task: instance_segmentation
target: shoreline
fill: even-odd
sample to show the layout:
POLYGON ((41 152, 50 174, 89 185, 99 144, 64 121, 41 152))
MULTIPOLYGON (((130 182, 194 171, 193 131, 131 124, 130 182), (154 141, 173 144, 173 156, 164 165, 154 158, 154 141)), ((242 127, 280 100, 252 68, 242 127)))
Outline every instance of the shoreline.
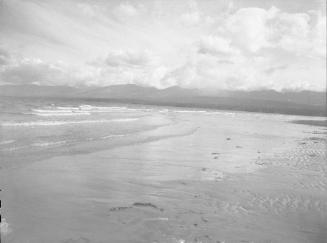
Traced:
MULTIPOLYGON (((249 108, 240 108, 236 105, 219 105, 219 102, 215 101, 214 103, 205 104, 191 103, 179 103, 148 100, 136 99, 98 98, 76 97, 72 98, 68 97, 50 96, 45 97, 41 96, 40 97, 20 96, 19 97, 7 96, 2 95, 3 98, 18 100, 18 99, 37 100, 43 101, 44 100, 51 101, 55 101, 64 102, 62 101, 80 103, 87 102, 91 102, 104 104, 111 105, 113 104, 118 105, 136 105, 153 106, 162 107, 181 108, 200 109, 204 109, 217 111, 236 112, 244 112, 264 114, 304 116, 309 117, 320 117, 327 118, 327 112, 325 106, 318 110, 314 110, 308 108, 307 111, 303 111, 303 107, 306 105, 294 103, 288 104, 286 103, 282 106, 284 110, 280 110, 280 108, 265 108, 265 107, 253 109, 251 105, 249 108), (285 111, 285 107, 287 110, 290 105, 290 111, 285 111), (292 105, 296 105, 296 108, 292 108, 292 105)), ((252 100, 258 102, 263 100, 256 100, 252 100)), ((241 100, 239 104, 243 104, 241 100)))
MULTIPOLYGON (((11 231, 5 236, 6 242, 18 243, 27 238, 35 242, 64 243, 79 242, 105 242, 109 239, 116 242, 213 242, 269 241, 276 242, 306 242, 306 240, 322 240, 325 236, 324 225, 327 221, 327 206, 326 202, 327 180, 323 173, 327 169, 322 164, 327 155, 323 150, 327 140, 313 140, 309 137, 323 138, 321 134, 315 134, 316 128, 305 125, 301 128, 310 133, 298 134, 298 127, 294 131, 299 137, 294 137, 291 132, 285 143, 277 137, 271 137, 272 141, 256 136, 239 137, 240 132, 232 132, 222 128, 226 133, 218 137, 212 134, 213 124, 208 124, 187 137, 177 137, 126 146, 84 154, 54 157, 30 164, 24 167, 8 169, 5 177, 1 176, 3 188, 3 215, 11 231), (256 143, 256 139, 263 141, 268 144, 256 143), (249 147, 253 142, 253 149, 249 147), (199 150, 192 150, 195 146, 199 150)), ((286 130, 293 125, 285 122, 286 130)))

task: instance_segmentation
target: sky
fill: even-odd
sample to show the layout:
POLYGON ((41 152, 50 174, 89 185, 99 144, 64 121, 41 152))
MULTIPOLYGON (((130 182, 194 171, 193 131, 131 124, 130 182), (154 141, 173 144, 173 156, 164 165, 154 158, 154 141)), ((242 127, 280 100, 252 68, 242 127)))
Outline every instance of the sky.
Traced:
POLYGON ((278 91, 289 90, 326 91, 326 0, 166 0, 64 0, 0 0, 0 85, 9 84, 19 85, 28 84, 59 86, 65 85, 81 87, 85 86, 98 87, 120 84, 133 84, 163 88, 174 86, 207 90, 252 90, 273 89, 278 91))

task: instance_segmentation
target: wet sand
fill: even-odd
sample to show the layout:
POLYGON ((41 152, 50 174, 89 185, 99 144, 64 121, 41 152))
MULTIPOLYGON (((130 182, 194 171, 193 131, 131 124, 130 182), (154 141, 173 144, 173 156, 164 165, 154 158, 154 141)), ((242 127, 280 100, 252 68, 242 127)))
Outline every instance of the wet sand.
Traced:
MULTIPOLYGON (((327 242, 327 201, 326 128, 307 125, 295 124, 267 115, 260 120, 250 113, 246 118, 232 117, 217 121, 215 117, 203 118, 199 114, 193 115, 184 114, 176 118, 193 128, 187 132, 174 136, 161 137, 152 141, 148 140, 85 154, 76 154, 54 157, 17 167, 2 169, 1 174, 2 217, 6 219, 7 225, 2 225, 2 241, 20 243, 27 242, 67 243, 104 242, 278 242, 327 242)), ((148 132, 157 135, 166 131, 155 130, 148 132)), ((179 124, 175 129, 182 129, 179 124)))

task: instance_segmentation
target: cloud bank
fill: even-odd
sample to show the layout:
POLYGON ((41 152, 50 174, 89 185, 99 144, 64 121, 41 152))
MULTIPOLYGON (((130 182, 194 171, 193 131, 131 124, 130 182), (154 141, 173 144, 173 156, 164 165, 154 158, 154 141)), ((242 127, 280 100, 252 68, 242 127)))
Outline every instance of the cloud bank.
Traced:
POLYGON ((237 90, 275 89, 310 90, 322 91, 326 89, 326 13, 323 1, 313 1, 311 5, 304 1, 294 1, 285 6, 285 1, 274 1, 275 6, 271 6, 267 0, 256 6, 249 0, 239 1, 227 1, 216 3, 212 1, 146 1, 105 1, 70 0, 59 3, 49 0, 40 1, 4 0, 0 3, 0 30, 3 34, 0 38, 0 84, 25 84, 87 86, 104 86, 129 83, 162 88, 176 85, 189 88, 237 90))

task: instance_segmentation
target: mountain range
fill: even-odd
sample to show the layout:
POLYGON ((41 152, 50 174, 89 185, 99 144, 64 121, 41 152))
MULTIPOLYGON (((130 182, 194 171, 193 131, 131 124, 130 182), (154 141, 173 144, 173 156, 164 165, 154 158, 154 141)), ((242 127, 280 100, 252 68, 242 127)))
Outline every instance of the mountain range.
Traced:
POLYGON ((116 85, 95 88, 87 87, 48 86, 30 85, 4 85, 0 86, 0 97, 11 97, 50 98, 73 99, 84 99, 114 102, 139 104, 158 105, 217 109, 246 111, 302 115, 317 116, 327 116, 326 105, 326 92, 302 91, 289 91, 279 92, 272 90, 242 91, 232 91, 220 90, 211 92, 195 89, 188 89, 175 86, 164 89, 157 89, 153 87, 145 87, 132 84, 116 85))

